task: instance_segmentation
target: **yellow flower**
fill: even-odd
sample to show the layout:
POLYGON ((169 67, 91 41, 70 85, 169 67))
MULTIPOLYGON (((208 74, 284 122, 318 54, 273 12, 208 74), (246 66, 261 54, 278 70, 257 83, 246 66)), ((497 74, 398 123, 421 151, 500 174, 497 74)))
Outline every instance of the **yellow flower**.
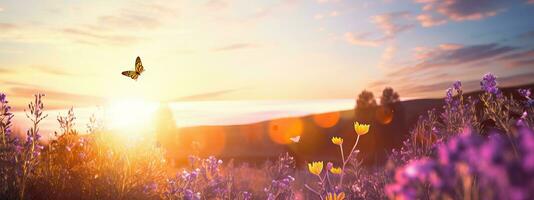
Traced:
POLYGON ((326 197, 326 200, 344 200, 345 198, 345 194, 346 193, 342 192, 338 194, 334 193, 328 193, 326 197))
POLYGON ((340 167, 334 167, 330 169, 330 172, 333 174, 341 174, 342 170, 340 167))
POLYGON ((340 145, 343 143, 343 138, 339 137, 332 137, 332 139, 331 139, 333 144, 340 145))
POLYGON ((319 176, 321 174, 323 167, 323 163, 322 161, 320 162, 316 162, 308 163, 308 166, 310 173, 314 174, 319 176))
POLYGON ((357 122, 354 123, 354 128, 357 134, 361 136, 367 133, 368 133, 370 125, 366 124, 360 124, 357 122))

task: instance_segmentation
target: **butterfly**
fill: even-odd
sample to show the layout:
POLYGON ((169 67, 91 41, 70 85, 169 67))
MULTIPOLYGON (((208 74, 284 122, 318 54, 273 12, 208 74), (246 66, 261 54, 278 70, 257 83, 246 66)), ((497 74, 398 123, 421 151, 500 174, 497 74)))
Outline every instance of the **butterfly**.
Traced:
POLYGON ((295 143, 298 143, 300 140, 300 136, 296 136, 294 137, 288 138, 295 143))
POLYGON ((136 59, 135 64, 135 71, 123 71, 121 74, 125 76, 129 77, 134 80, 137 80, 141 73, 145 71, 140 58, 139 55, 136 59))

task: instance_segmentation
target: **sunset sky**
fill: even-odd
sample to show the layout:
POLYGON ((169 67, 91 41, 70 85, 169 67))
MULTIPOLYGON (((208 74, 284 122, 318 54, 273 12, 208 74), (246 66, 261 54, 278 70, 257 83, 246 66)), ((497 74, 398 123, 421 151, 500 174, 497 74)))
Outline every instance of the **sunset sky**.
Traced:
POLYGON ((45 92, 48 105, 54 107, 96 105, 111 99, 135 98, 156 101, 166 101, 289 99, 331 99, 354 98, 363 88, 378 92, 386 86, 392 86, 404 97, 439 97, 453 80, 462 80, 469 90, 478 89, 478 80, 485 72, 494 72, 504 86, 534 82, 534 0, 473 0, 469 1, 453 0, 440 1, 428 0, 285 0, 253 1, 248 0, 130 1, 75 1, 41 0, 32 1, 0 0, 0 91, 7 93, 16 107, 27 103, 35 92, 45 92), (136 55, 141 57, 146 70, 136 82, 123 76, 120 71, 133 69, 136 55))

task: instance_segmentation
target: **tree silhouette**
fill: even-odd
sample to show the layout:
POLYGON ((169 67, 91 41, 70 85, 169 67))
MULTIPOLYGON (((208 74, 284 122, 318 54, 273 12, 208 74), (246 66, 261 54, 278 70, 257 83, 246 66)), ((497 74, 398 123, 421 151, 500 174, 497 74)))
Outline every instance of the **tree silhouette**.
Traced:
POLYGON ((356 103, 356 107, 357 109, 362 108, 368 108, 373 107, 377 105, 375 98, 372 92, 365 90, 363 90, 359 95, 357 100, 356 103))
POLYGON ((383 90, 382 95, 380 98, 380 105, 388 105, 394 103, 401 101, 400 100, 399 94, 392 89, 394 88, 388 87, 387 87, 383 90))

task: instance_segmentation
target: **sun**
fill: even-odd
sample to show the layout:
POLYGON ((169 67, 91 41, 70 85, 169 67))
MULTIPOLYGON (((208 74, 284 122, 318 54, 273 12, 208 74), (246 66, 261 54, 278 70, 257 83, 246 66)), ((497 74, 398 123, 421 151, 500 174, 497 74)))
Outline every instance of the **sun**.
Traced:
POLYGON ((148 132, 153 130, 153 121, 155 113, 159 106, 159 102, 153 102, 141 100, 115 100, 108 105, 105 109, 106 121, 106 127, 115 132, 123 133, 127 134, 131 136, 139 136, 139 133, 148 132))

